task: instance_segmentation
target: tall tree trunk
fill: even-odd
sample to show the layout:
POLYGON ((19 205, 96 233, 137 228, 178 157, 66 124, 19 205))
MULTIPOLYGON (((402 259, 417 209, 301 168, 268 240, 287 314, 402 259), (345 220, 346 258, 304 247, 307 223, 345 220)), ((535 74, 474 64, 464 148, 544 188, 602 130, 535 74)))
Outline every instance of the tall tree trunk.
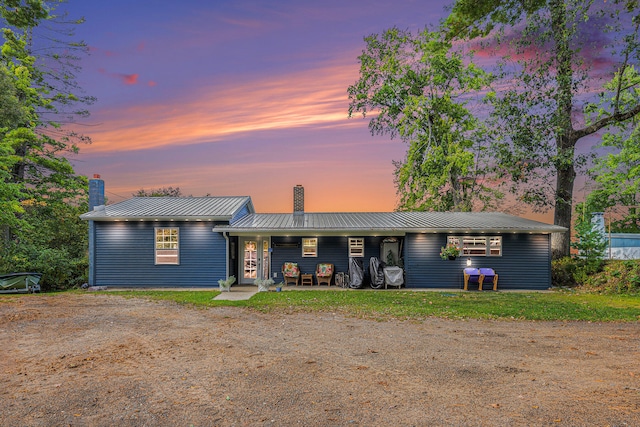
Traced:
MULTIPOLYGON (((555 202, 554 217, 554 224, 564 227, 570 230, 572 221, 572 201, 574 185, 576 174, 574 163, 567 160, 573 159, 573 148, 575 142, 564 143, 572 146, 564 150, 562 156, 566 155, 567 161, 557 169, 555 202)), ((554 259, 570 255, 570 231, 562 233, 553 233, 551 237, 552 255, 554 259)))
POLYGON ((28 147, 26 143, 24 143, 15 148, 15 156, 20 158, 20 160, 14 164, 12 171, 12 181, 16 183, 25 183, 26 162, 26 158, 28 147))
MULTIPOLYGON (((556 78, 558 86, 556 95, 557 107, 555 114, 556 136, 556 184, 555 197, 554 224, 571 229, 573 188, 576 175, 575 166, 575 146, 578 140, 574 134, 571 115, 573 102, 572 84, 573 80, 573 72, 572 65, 573 53, 569 44, 571 30, 567 26, 567 8, 564 0, 550 0, 551 19, 557 62, 556 78)), ((570 255, 570 231, 563 233, 554 233, 551 240, 553 257, 558 258, 570 255)))

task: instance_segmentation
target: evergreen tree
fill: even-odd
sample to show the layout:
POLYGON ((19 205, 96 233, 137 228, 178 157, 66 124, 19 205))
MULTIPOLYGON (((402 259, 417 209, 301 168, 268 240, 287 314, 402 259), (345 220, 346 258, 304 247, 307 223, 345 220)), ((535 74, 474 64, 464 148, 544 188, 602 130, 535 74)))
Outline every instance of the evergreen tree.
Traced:
POLYGON ((3 232, 1 269, 5 271, 33 270, 47 272, 42 282, 45 288, 58 287, 76 282, 83 276, 86 263, 86 225, 79 220, 78 215, 86 210, 87 179, 76 174, 66 155, 78 152, 78 144, 89 140, 85 137, 65 128, 62 124, 87 115, 86 111, 77 107, 91 102, 92 98, 77 95, 74 90, 80 90, 75 80, 77 54, 86 51, 86 46, 69 39, 74 33, 67 28, 83 21, 69 21, 54 12, 63 0, 0 0, 4 44, 0 51, 0 169, 0 192, 1 198, 0 228, 3 232))

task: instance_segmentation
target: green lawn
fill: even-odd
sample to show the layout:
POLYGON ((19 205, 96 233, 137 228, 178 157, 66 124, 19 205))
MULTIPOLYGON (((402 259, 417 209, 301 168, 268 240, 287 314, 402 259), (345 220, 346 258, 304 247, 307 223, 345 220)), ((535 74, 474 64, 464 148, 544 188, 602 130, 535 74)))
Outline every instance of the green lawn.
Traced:
POLYGON ((264 312, 334 312, 349 316, 383 320, 394 318, 401 319, 423 319, 427 317, 494 319, 585 321, 601 322, 620 321, 640 321, 640 296, 620 295, 603 295, 562 292, 532 293, 488 292, 440 292, 340 290, 334 291, 293 291, 259 293, 245 301, 216 301, 212 299, 220 293, 216 291, 127 291, 108 293, 111 295, 173 301, 198 307, 232 306, 247 307, 264 312))

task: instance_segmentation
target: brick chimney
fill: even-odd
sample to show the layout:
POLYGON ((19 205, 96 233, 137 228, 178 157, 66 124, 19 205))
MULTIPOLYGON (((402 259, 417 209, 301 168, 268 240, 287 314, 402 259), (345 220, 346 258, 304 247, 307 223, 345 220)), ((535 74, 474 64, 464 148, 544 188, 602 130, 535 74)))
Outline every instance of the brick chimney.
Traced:
POLYGON ((297 185, 294 187, 293 198, 293 214, 304 215, 304 187, 301 185, 297 185))
POLYGON ((104 181, 101 179, 99 174, 94 174, 92 179, 89 180, 89 210, 93 211, 95 207, 100 206, 105 204, 105 194, 104 181))

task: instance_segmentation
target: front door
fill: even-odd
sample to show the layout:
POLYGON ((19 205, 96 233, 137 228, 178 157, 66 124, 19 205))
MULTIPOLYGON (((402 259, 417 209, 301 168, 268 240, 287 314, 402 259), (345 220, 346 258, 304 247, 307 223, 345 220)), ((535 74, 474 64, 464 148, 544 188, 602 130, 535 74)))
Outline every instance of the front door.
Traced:
POLYGON ((240 238, 240 273, 239 284, 253 284, 255 279, 265 279, 270 277, 270 242, 268 237, 264 238, 240 238))

